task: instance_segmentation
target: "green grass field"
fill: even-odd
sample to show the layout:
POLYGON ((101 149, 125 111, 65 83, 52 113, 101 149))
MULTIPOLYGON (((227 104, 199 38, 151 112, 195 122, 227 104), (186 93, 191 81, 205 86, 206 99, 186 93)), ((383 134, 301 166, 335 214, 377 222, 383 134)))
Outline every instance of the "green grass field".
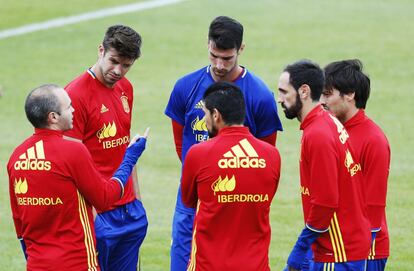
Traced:
MULTIPOLYGON (((143 132, 146 126, 152 126, 147 150, 138 164, 144 203, 150 224, 147 237, 142 247, 142 269, 146 271, 169 270, 170 229, 180 171, 180 165, 173 146, 170 122, 163 112, 173 85, 179 77, 208 63, 207 52, 207 27, 215 16, 224 15, 235 17, 244 24, 246 48, 239 61, 265 80, 275 91, 279 74, 285 65, 299 59, 310 58, 323 66, 331 61, 348 58, 361 58, 371 79, 372 91, 366 112, 384 129, 392 147, 392 163, 389 181, 387 213, 391 238, 391 253, 386 270, 412 270, 414 266, 413 226, 414 190, 413 150, 414 130, 411 120, 413 104, 409 97, 414 79, 414 41, 413 22, 414 2, 407 0, 385 1, 372 0, 328 1, 323 0, 309 1, 299 0, 287 1, 271 0, 239 1, 238 0, 187 1, 174 5, 81 23, 0 40, 0 85, 2 89, 0 100, 1 145, 0 152, 0 270, 23 270, 25 262, 15 235, 9 206, 6 164, 13 149, 33 131, 25 117, 23 109, 24 100, 29 90, 43 83, 56 83, 63 86, 95 62, 97 55, 97 47, 108 25, 119 23, 130 25, 143 35, 143 54, 128 75, 135 87, 136 93, 133 121, 133 131, 143 132)), ((288 121, 280 110, 285 131, 279 135, 277 145, 282 155, 282 174, 279 188, 273 203, 271 212, 272 236, 270 259, 272 270, 281 270, 303 224, 299 192, 298 161, 300 133, 298 121, 288 121)), ((71 1, 70 8, 66 1, 1 1, 0 16, 0 30, 63 16, 72 15, 113 5, 113 1, 71 1)), ((131 0, 117 0, 116 5, 135 2, 131 0)))

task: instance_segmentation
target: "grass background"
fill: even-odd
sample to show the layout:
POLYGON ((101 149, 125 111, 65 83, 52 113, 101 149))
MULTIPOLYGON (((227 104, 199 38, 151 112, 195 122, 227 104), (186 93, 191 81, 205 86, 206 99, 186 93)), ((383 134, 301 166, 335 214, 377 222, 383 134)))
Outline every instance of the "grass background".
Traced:
MULTIPOLYGON (((139 172, 144 203, 150 224, 148 234, 142 248, 142 269, 146 271, 169 270, 170 229, 180 171, 180 167, 173 145, 170 122, 163 112, 173 85, 179 77, 208 63, 207 46, 208 24, 218 15, 230 15, 242 22, 245 28, 245 50, 240 57, 240 63, 262 77, 275 92, 279 75, 285 65, 302 58, 312 59, 323 66, 334 60, 349 58, 361 58, 371 79, 372 91, 366 112, 382 127, 390 142, 392 151, 392 163, 389 181, 387 213, 391 238, 391 253, 386 270, 412 270, 414 263, 412 254, 414 250, 413 213, 414 170, 412 166, 413 136, 411 91, 414 77, 414 37, 412 15, 414 11, 414 2, 407 0, 383 1, 378 0, 316 1, 294 0, 290 1, 268 0, 244 1, 194 0, 159 8, 91 21, 0 40, 0 85, 2 89, 0 100, 0 121, 1 125, 0 160, 0 270, 24 270, 24 260, 15 234, 10 212, 6 163, 13 149, 32 133, 32 128, 25 118, 23 108, 24 100, 29 90, 43 83, 56 83, 63 86, 95 62, 97 55, 97 47, 108 25, 121 23, 133 26, 143 37, 143 54, 127 76, 134 84, 136 93, 133 121, 133 131, 143 132, 146 126, 151 126, 151 133, 146 152, 140 161, 139 172)), ((272 240, 270 251, 271 269, 281 270, 303 224, 299 191, 298 163, 300 134, 298 121, 288 121, 280 110, 285 131, 279 135, 277 145, 282 155, 282 171, 281 182, 271 210, 272 240)), ((8 1, 0 0, 0 30, 112 6, 114 2, 106 0, 72 1, 30 0, 8 1)), ((131 0, 117 0, 117 5, 135 2, 131 0)))

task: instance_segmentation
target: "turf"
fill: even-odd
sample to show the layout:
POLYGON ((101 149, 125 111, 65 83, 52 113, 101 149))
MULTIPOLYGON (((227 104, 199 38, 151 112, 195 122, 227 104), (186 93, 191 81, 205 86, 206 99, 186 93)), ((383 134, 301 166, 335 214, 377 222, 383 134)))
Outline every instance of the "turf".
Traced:
MULTIPOLYGON (((24 270, 24 262, 12 223, 8 199, 8 183, 5 165, 14 147, 33 132, 24 115, 23 104, 28 91, 42 83, 56 83, 63 86, 95 62, 97 55, 97 47, 106 28, 111 24, 122 23, 132 26, 143 35, 143 54, 128 75, 136 89, 133 117, 133 131, 143 132, 146 126, 152 126, 148 147, 138 165, 144 204, 147 210, 150 225, 147 237, 142 247, 142 269, 150 271, 169 270, 170 227, 180 172, 180 165, 174 150, 170 122, 163 112, 174 83, 179 77, 208 63, 207 52, 207 32, 209 23, 217 15, 233 16, 244 24, 246 49, 240 57, 240 63, 264 79, 275 91, 279 74, 285 65, 299 59, 308 58, 318 62, 323 66, 331 61, 348 58, 360 58, 371 78, 372 91, 366 112, 384 129, 392 147, 392 162, 389 181, 387 212, 391 237, 391 254, 387 270, 411 270, 414 263, 412 255, 414 234, 412 228, 414 200, 412 144, 414 131, 410 120, 413 112, 410 92, 414 76, 413 62, 414 24, 411 18, 414 11, 414 2, 406 0, 386 1, 323 1, 276 1, 268 0, 242 1, 230 0, 226 1, 213 0, 209 1, 188 1, 170 6, 91 21, 0 40, 0 57, 2 65, 0 81, 3 90, 0 100, 1 145, 0 152, 0 264, 0 270, 24 270)), ((300 133, 297 120, 288 121, 280 110, 285 131, 279 135, 277 145, 282 155, 282 178, 271 212, 272 236, 270 259, 272 270, 281 270, 303 224, 298 181, 298 161, 300 133)), ((72 1, 70 8, 62 1, 44 1, 36 6, 37 1, 20 0, 2 3, 0 30, 49 19, 59 16, 67 16, 113 5, 111 1, 72 1)), ((116 4, 130 3, 133 1, 122 0, 116 4)))

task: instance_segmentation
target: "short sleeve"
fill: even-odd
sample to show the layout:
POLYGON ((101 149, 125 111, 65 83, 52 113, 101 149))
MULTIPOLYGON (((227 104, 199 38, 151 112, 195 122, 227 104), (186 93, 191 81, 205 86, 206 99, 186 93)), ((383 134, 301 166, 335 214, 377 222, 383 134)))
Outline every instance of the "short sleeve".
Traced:
POLYGON ((282 131, 282 125, 278 115, 277 108, 273 93, 267 88, 263 90, 263 94, 257 102, 257 106, 255 106, 255 112, 254 117, 257 130, 255 136, 259 138, 265 137, 277 131, 282 131))
POLYGON ((185 89, 186 91, 184 81, 185 80, 181 79, 176 82, 176 83, 171 93, 167 106, 165 110, 165 114, 172 119, 182 125, 186 124, 185 123, 185 117, 186 107, 187 97, 184 95, 185 89))

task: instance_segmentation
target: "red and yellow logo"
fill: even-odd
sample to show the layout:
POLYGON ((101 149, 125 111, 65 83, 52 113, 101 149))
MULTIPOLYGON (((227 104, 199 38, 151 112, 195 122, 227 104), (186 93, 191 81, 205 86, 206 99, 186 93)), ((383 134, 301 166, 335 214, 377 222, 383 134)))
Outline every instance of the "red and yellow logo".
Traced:
POLYGON ((130 108, 128 102, 128 97, 123 94, 120 98, 123 108, 126 113, 130 113, 130 108))
POLYGON ((21 179, 20 177, 19 180, 15 179, 14 184, 14 190, 15 194, 26 194, 28 190, 28 186, 26 178, 21 179))
POLYGON ((99 142, 100 142, 104 139, 110 138, 115 136, 117 132, 117 128, 114 121, 112 123, 108 123, 108 125, 104 124, 104 125, 101 129, 97 131, 96 135, 98 138, 99 142))
POLYGON ((227 177, 223 178, 220 175, 218 178, 212 185, 211 187, 214 192, 215 195, 216 193, 217 192, 226 192, 226 191, 230 192, 234 191, 234 190, 236 186, 236 181, 234 175, 229 179, 227 175, 225 176, 227 177))
POLYGON ((346 150, 345 157, 345 159, 344 164, 351 176, 354 176, 357 172, 361 170, 361 167, 359 163, 355 163, 349 150, 346 150))

